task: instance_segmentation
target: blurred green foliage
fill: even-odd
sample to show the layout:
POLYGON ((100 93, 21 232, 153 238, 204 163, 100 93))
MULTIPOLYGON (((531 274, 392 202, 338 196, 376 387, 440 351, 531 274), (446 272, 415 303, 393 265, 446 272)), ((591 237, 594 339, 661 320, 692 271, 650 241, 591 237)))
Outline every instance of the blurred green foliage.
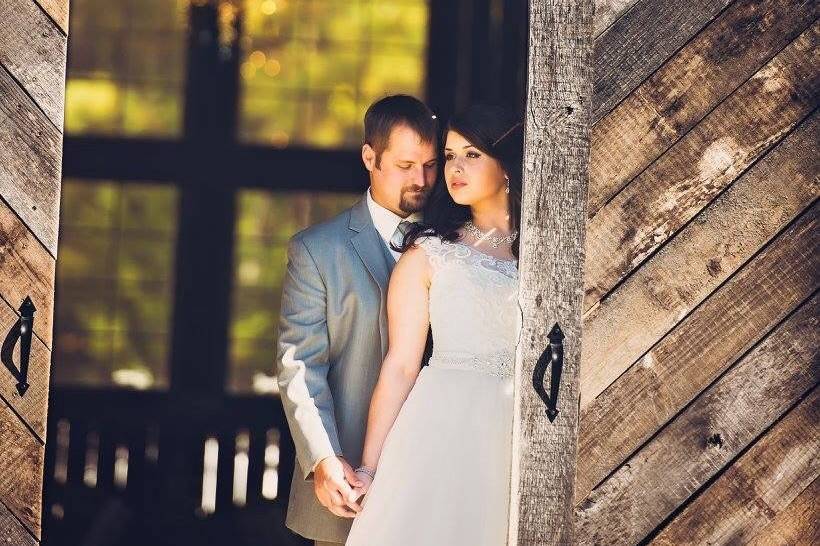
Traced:
MULTIPOLYGON (((242 140, 282 147, 293 145, 325 148, 357 146, 361 138, 361 120, 368 105, 383 95, 400 92, 420 95, 424 92, 428 0, 244 0, 242 8, 239 133, 242 140)), ((66 131, 70 134, 91 134, 175 137, 181 133, 188 7, 187 0, 76 0, 72 2, 66 99, 66 131)))
POLYGON ((231 343, 229 389, 233 392, 270 392, 265 386, 272 382, 263 380, 273 376, 282 283, 287 265, 287 241, 297 231, 333 216, 362 197, 358 194, 304 193, 276 193, 258 190, 246 190, 239 193, 235 239, 234 279, 230 328, 231 343))
POLYGON ((383 95, 400 92, 421 95, 424 91, 428 0, 246 0, 244 14, 243 56, 241 69, 242 87, 240 114, 240 137, 246 140, 280 147, 295 145, 325 148, 334 147, 352 147, 360 144, 362 117, 368 105, 383 95))
POLYGON ((127 136, 178 136, 181 130, 183 90, 188 9, 188 0, 72 0, 71 9, 66 91, 65 127, 68 134, 93 134, 127 136))
POLYGON ((53 376, 56 383, 104 386, 119 385, 140 388, 165 388, 168 384, 168 357, 170 321, 173 299, 174 246, 176 237, 177 191, 175 187, 144 183, 123 184, 110 181, 84 181, 65 179, 62 188, 60 241, 58 250, 55 319, 56 337, 53 376))

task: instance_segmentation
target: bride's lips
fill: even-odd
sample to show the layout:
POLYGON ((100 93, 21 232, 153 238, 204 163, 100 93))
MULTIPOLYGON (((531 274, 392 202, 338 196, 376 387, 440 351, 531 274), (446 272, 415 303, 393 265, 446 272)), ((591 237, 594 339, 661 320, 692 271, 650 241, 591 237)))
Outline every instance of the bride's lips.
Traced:
POLYGON ((462 180, 458 179, 456 179, 451 182, 451 188, 453 189, 457 189, 463 187, 467 185, 467 183, 462 180))

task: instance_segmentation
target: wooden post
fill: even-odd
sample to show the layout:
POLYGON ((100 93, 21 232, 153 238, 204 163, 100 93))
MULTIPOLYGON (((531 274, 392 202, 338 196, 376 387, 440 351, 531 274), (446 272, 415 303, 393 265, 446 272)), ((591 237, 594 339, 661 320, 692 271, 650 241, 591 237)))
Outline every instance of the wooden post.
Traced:
POLYGON ((55 268, 57 252, 61 174, 63 114, 68 18, 68 0, 3 0, 0 4, 0 346, 0 530, 0 544, 37 545, 41 539, 41 508, 52 337, 55 268))
POLYGON ((550 2, 530 1, 529 54, 521 234, 520 301, 523 312, 523 329, 516 362, 516 408, 514 422, 509 544, 572 544, 575 540, 573 529, 574 488, 579 412, 579 369, 581 353, 581 313, 583 297, 583 272, 588 175, 593 0, 558 0, 550 2), (557 399, 557 416, 548 417, 546 403, 536 391, 533 378, 535 369, 551 362, 542 381, 548 394, 556 378, 552 370, 561 358, 559 343, 563 343, 563 359, 557 399), (548 336, 557 324, 564 337, 553 336, 553 351, 548 336))

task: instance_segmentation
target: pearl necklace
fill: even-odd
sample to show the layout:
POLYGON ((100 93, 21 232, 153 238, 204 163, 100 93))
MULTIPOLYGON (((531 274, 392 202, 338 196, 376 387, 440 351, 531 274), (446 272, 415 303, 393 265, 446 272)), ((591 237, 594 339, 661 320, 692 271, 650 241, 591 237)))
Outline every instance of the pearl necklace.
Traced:
POLYGON ((503 243, 510 244, 514 241, 518 234, 518 231, 516 230, 506 236, 497 236, 482 232, 470 219, 464 225, 464 230, 476 239, 488 242, 493 248, 497 248, 503 243))

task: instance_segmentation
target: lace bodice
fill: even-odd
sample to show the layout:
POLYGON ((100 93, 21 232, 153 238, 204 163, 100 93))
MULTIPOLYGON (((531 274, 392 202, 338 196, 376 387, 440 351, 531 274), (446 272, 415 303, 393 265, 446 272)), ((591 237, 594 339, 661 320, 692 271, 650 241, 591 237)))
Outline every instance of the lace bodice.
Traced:
POLYGON ((427 254, 432 270, 429 300, 429 312, 433 338, 433 354, 430 361, 430 366, 475 370, 508 378, 512 373, 515 350, 521 326, 521 314, 518 302, 518 270, 514 260, 502 260, 479 251, 467 244, 444 241, 438 237, 426 236, 416 242, 427 254))

